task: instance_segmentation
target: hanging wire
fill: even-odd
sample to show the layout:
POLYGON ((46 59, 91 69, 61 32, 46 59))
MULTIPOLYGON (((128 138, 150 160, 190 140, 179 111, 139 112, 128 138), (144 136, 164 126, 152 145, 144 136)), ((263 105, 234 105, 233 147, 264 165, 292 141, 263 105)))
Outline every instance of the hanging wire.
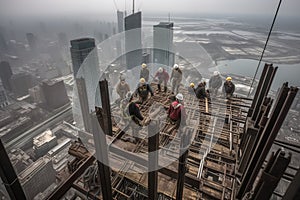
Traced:
POLYGON ((253 85, 255 79, 259 68, 264 54, 266 48, 271 34, 273 29, 273 27, 275 23, 277 17, 281 4, 282 0, 279 0, 279 3, 274 17, 273 20, 272 24, 269 31, 267 39, 262 52, 259 62, 257 67, 253 78, 252 81, 250 88, 249 87, 249 92, 247 97, 249 97, 250 93, 251 93, 251 89, 253 85))

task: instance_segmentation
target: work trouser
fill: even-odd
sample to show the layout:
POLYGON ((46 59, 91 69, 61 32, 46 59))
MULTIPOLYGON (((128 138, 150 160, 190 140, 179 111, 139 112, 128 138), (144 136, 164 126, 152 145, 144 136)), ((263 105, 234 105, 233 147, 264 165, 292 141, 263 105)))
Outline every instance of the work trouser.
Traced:
POLYGON ((178 92, 181 81, 182 80, 176 79, 173 78, 172 83, 172 92, 173 94, 177 94, 178 92))
POLYGON ((158 89, 160 93, 161 89, 161 85, 163 81, 164 84, 164 92, 168 91, 167 90, 167 82, 164 80, 159 80, 158 83, 158 89))

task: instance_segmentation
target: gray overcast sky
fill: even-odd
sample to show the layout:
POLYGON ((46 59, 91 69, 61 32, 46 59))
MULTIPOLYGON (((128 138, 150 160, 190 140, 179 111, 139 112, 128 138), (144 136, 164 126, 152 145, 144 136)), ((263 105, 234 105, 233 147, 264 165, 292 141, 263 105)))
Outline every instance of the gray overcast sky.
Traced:
MULTIPOLYGON (((249 15, 250 14, 256 15, 263 14, 269 15, 274 13, 279 0, 136 0, 136 9, 140 8, 146 15, 151 15, 151 13, 170 13, 174 16, 184 13, 197 14, 195 13, 206 14, 215 14, 215 13, 228 15, 243 14, 249 15)), ((8 17, 11 16, 28 16, 32 15, 36 16, 61 15, 70 15, 75 13, 84 14, 113 14, 116 9, 113 0, 0 0, 0 15, 8 17)), ((299 17, 300 0, 283 0, 282 7, 279 14, 282 16, 290 15, 299 17)), ((128 11, 131 10, 132 0, 115 0, 118 9, 124 10, 126 1, 128 11)))

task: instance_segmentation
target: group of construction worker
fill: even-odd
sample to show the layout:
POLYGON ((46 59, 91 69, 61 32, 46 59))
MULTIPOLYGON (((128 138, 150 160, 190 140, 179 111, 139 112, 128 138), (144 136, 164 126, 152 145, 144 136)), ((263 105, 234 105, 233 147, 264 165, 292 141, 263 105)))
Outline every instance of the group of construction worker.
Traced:
MULTIPOLYGON (((136 89, 133 93, 130 93, 130 89, 129 85, 126 81, 124 76, 120 76, 120 81, 117 86, 116 90, 121 100, 120 105, 124 117, 133 127, 133 137, 137 138, 136 132, 138 132, 138 129, 142 127, 142 121, 145 119, 140 110, 140 106, 150 97, 154 96, 153 90, 148 82, 149 81, 150 73, 147 65, 143 63, 141 66, 142 68, 140 71, 140 79, 136 89), (134 97, 138 97, 138 100, 134 101, 134 97)), ((171 78, 167 72, 162 66, 157 70, 153 78, 157 83, 158 93, 163 91, 165 94, 167 91, 167 84, 170 79, 172 90, 172 98, 170 98, 170 105, 167 111, 168 118, 169 122, 173 124, 178 128, 181 124, 185 124, 185 113, 183 101, 183 96, 181 93, 177 93, 182 79, 182 71, 177 64, 175 64, 172 71, 171 78)))
MULTIPOLYGON (((198 99, 203 99, 208 98, 211 96, 217 97, 219 89, 222 87, 222 82, 223 82, 219 72, 217 71, 215 71, 213 75, 209 80, 209 88, 210 89, 206 90, 206 83, 205 81, 199 82, 197 87, 196 88, 194 83, 190 83, 188 90, 190 94, 195 94, 198 99)), ((235 91, 235 86, 233 82, 231 77, 227 77, 225 82, 223 84, 222 92, 227 99, 230 99, 235 91)))

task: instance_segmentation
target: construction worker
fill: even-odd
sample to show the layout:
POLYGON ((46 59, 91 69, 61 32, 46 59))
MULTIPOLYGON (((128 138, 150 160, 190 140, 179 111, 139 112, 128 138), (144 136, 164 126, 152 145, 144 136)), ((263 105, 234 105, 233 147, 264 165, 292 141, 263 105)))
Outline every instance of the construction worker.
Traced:
POLYGON ((176 98, 175 101, 173 101, 169 107, 168 112, 168 117, 170 121, 172 124, 176 124, 176 128, 179 128, 180 124, 183 125, 187 124, 186 123, 186 115, 183 102, 183 95, 180 93, 178 93, 175 98, 176 98))
POLYGON ((123 117, 125 121, 126 122, 130 124, 128 125, 132 128, 132 132, 134 139, 134 141, 137 142, 138 138, 138 132, 141 128, 142 126, 142 122, 144 119, 144 118, 140 111, 139 105, 135 102, 133 101, 133 97, 129 91, 126 95, 126 98, 122 100, 121 105, 121 109, 123 113, 123 117))
POLYGON ((222 85, 222 79, 219 72, 218 71, 214 71, 214 73, 212 77, 210 78, 209 83, 209 90, 210 90, 212 95, 217 96, 218 91, 219 89, 222 85))
POLYGON ((188 90, 189 94, 194 95, 195 95, 195 84, 194 83, 190 83, 189 88, 188 86, 188 90))
POLYGON ((223 85, 223 91, 226 98, 230 98, 232 97, 234 92, 235 92, 235 86, 232 82, 232 78, 231 77, 227 77, 226 80, 223 85))
POLYGON ((161 84, 163 81, 164 85, 164 92, 168 91, 167 90, 167 83, 169 79, 169 75, 165 70, 164 68, 160 67, 156 73, 154 77, 155 80, 157 77, 158 81, 158 91, 161 92, 161 84))
POLYGON ((178 92, 178 91, 180 84, 182 80, 182 72, 180 68, 179 70, 179 67, 176 63, 173 67, 173 68, 171 76, 172 89, 171 90, 173 94, 179 93, 178 92))
POLYGON ((205 99, 206 96, 207 98, 206 88, 205 90, 206 82, 200 82, 195 90, 196 97, 199 99, 205 99))
POLYGON ((146 82, 144 78, 141 78, 139 82, 138 86, 135 93, 137 95, 139 95, 141 102, 143 102, 147 100, 150 92, 151 96, 154 96, 154 94, 150 85, 147 83, 146 82))
POLYGON ((149 80, 149 69, 148 69, 146 64, 144 63, 140 66, 142 66, 142 68, 140 72, 140 79, 143 78, 144 78, 147 83, 149 80))
POLYGON ((121 76, 120 79, 120 81, 117 86, 116 89, 117 94, 120 96, 120 99, 124 99, 126 95, 130 90, 129 84, 125 81, 125 77, 123 76, 121 76))

